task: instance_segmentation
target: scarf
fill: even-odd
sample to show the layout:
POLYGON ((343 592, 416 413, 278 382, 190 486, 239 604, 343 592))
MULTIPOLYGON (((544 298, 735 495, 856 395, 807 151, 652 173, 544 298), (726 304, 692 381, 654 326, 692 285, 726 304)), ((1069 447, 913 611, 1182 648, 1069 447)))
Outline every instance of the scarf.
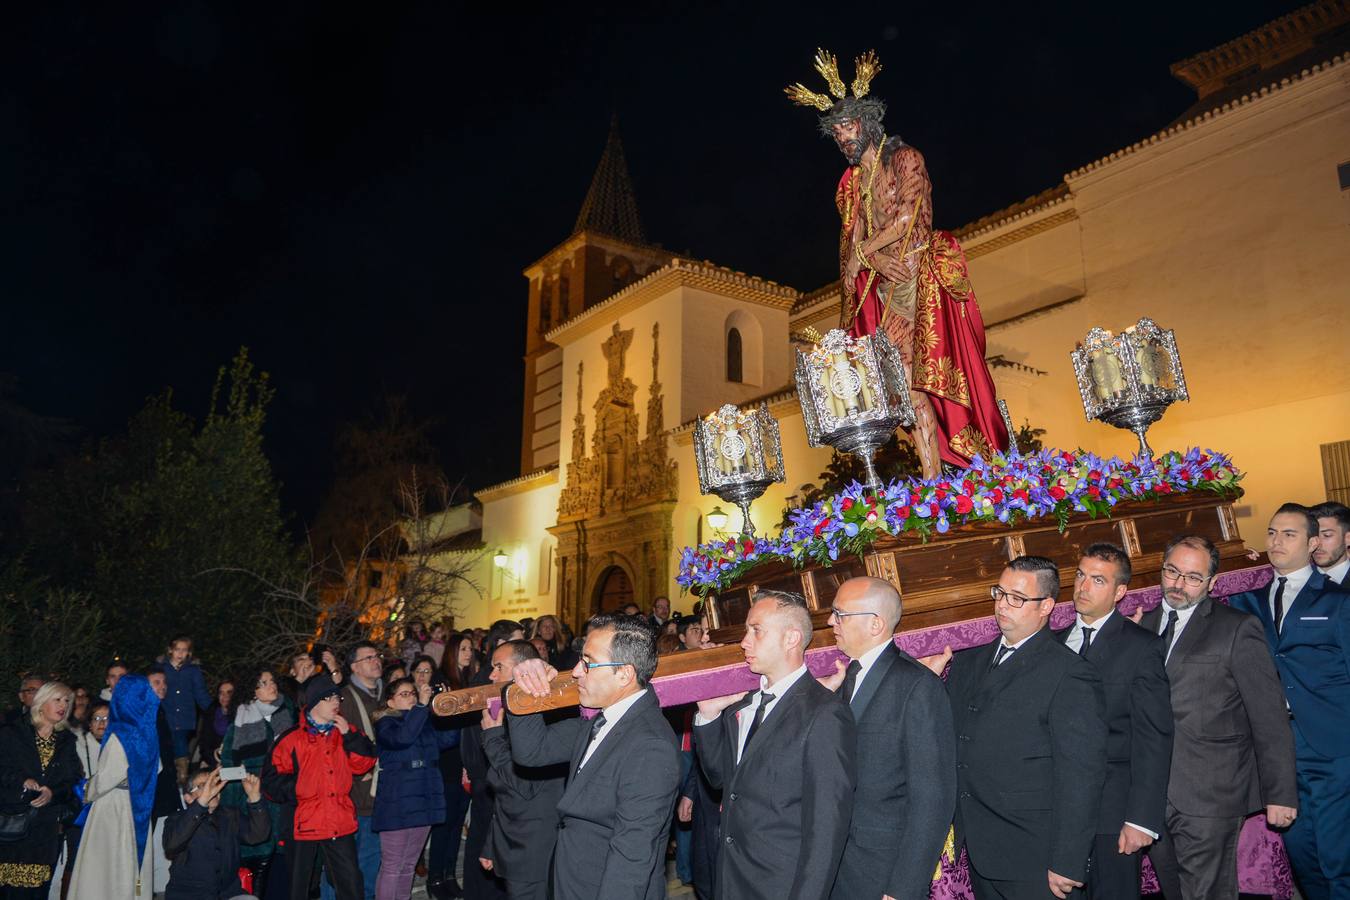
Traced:
POLYGON ((310 729, 321 735, 327 735, 335 726, 335 722, 320 724, 314 720, 308 710, 305 713, 305 720, 310 729))
POLYGON ((125 675, 119 681, 111 696, 109 724, 101 746, 106 746, 109 739, 115 735, 123 749, 128 762, 127 783, 131 801, 138 856, 138 867, 144 858, 159 766, 159 745, 156 727, 156 718, 160 702, 145 676, 125 675))
POLYGON ((295 721, 292 709, 280 698, 270 703, 255 700, 240 706, 235 715, 233 745, 238 751, 263 744, 264 750, 270 747, 271 740, 288 729, 295 721))

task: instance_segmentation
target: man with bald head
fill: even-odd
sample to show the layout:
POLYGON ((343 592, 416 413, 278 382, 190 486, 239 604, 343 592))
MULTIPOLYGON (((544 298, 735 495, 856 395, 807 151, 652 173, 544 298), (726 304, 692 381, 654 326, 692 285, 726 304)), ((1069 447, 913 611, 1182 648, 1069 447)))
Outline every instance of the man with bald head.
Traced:
POLYGON ((759 591, 749 612, 741 647, 750 670, 760 676, 760 690, 699 702, 694 741, 699 760, 712 787, 723 789, 720 848, 714 894, 720 900, 818 900, 829 895, 847 837, 854 796, 855 726, 847 705, 808 674, 803 655, 814 634, 810 614, 800 593, 759 591))
POLYGON ((953 815, 956 799, 955 738, 951 709, 942 681, 923 665, 896 647, 892 639, 901 619, 901 595, 888 581, 862 576, 844 582, 837 591, 829 620, 837 647, 850 660, 828 682, 850 706, 858 731, 853 817, 840 866, 830 897, 839 900, 858 898, 926 898, 953 815))

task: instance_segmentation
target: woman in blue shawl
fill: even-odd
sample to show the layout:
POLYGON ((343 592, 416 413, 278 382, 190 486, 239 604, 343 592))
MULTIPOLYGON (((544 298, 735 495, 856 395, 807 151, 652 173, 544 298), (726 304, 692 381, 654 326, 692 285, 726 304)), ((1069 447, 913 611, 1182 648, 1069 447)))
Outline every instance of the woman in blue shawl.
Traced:
POLYGON ((156 778, 160 764, 156 722, 159 699, 144 676, 127 675, 120 679, 111 697, 110 719, 100 753, 98 771, 87 787, 86 799, 90 804, 68 894, 70 900, 134 900, 151 897, 153 863, 148 844, 156 778))

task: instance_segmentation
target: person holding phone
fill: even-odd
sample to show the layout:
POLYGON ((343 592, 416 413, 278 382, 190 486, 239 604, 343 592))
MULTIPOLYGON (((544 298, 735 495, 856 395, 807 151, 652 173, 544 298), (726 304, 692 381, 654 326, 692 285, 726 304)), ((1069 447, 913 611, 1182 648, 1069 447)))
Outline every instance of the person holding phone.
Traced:
POLYGON ((248 802, 243 812, 236 808, 221 806, 221 794, 226 785, 220 768, 209 771, 200 771, 191 777, 185 797, 188 805, 169 819, 164 830, 164 851, 172 862, 164 900, 224 900, 244 894, 239 875, 241 845, 254 845, 266 840, 271 832, 271 821, 262 796, 258 775, 245 774, 240 782, 248 802))

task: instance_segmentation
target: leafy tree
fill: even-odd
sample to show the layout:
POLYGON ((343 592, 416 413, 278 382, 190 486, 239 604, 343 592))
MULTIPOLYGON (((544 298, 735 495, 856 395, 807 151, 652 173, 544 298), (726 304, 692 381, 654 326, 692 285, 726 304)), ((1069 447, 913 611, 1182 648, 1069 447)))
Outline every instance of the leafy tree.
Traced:
POLYGON ((278 486, 263 448, 265 413, 273 394, 265 373, 257 372, 242 349, 229 366, 219 369, 206 417, 200 424, 174 407, 171 390, 149 400, 122 435, 97 443, 37 483, 27 519, 34 567, 62 589, 86 594, 103 612, 102 630, 110 648, 136 664, 158 657, 175 634, 193 634, 198 652, 217 673, 248 657, 249 635, 240 628, 263 596, 256 582, 225 569, 242 568, 279 577, 295 564, 283 527, 278 486))
POLYGON ((107 638, 103 631, 103 611, 89 602, 87 595, 51 586, 29 572, 20 557, 0 563, 0 671, 6 679, 29 673, 63 679, 72 686, 82 684, 96 691, 102 685, 104 665, 110 657, 107 638))

